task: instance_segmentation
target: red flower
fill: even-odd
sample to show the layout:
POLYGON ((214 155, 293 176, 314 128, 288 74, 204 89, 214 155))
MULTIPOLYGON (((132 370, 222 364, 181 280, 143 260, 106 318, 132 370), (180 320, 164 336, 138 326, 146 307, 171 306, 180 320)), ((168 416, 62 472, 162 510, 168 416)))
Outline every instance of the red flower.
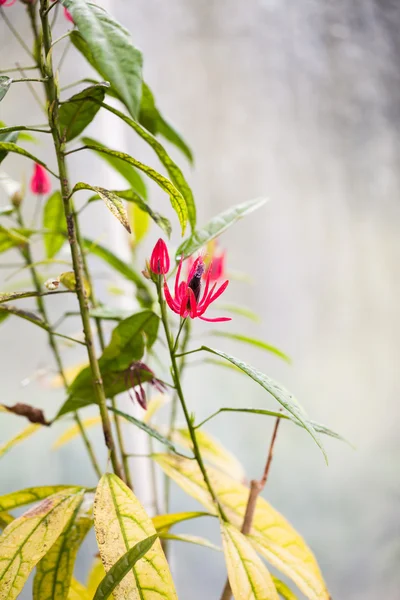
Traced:
POLYGON ((16 2, 16 0, 0 0, 0 6, 4 6, 6 7, 10 6, 16 2))
POLYGON ((51 189, 51 182, 49 177, 45 169, 40 165, 36 163, 34 169, 34 173, 31 179, 30 186, 32 193, 40 195, 49 193, 51 189))
POLYGON ((74 23, 71 13, 65 8, 64 9, 64 14, 66 19, 72 23, 74 23))
POLYGON ((160 238, 155 245, 150 259, 150 267, 152 272, 156 274, 164 274, 168 273, 170 266, 170 261, 167 247, 164 241, 160 238))
POLYGON ((140 361, 133 361, 125 372, 125 384, 130 397, 132 401, 136 400, 143 409, 147 411, 147 402, 145 390, 143 386, 143 382, 141 380, 141 372, 143 371, 148 373, 152 376, 149 380, 145 379, 149 384, 155 387, 158 391, 163 392, 166 390, 165 385, 159 380, 155 376, 152 370, 147 365, 140 361), (135 397, 130 393, 132 388, 135 395, 135 397))
POLYGON ((204 291, 201 298, 201 279, 205 270, 205 264, 203 259, 200 255, 194 262, 190 270, 186 281, 179 282, 183 260, 182 258, 179 265, 175 281, 175 298, 172 298, 166 279, 164 283, 164 292, 166 301, 169 307, 183 318, 190 316, 192 319, 198 317, 204 321, 213 322, 220 322, 232 320, 230 318, 222 317, 210 319, 203 316, 208 307, 224 292, 229 283, 228 279, 215 291, 217 285, 216 281, 210 290, 211 270, 209 267, 206 278, 204 291))

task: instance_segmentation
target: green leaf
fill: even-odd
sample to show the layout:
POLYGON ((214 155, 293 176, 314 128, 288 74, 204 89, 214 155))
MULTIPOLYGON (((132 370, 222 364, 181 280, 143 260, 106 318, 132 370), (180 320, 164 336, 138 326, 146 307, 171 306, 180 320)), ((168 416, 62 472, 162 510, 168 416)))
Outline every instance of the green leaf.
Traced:
POLYGON ((109 81, 120 99, 126 106, 132 117, 137 118, 139 110, 142 86, 142 54, 133 44, 130 33, 101 8, 92 3, 85 0, 61 0, 62 4, 71 12, 74 22, 78 29, 81 37, 86 44, 79 44, 77 35, 71 36, 73 42, 81 52, 84 46, 83 54, 96 69, 105 80, 109 81))
POLYGON ((4 98, 8 91, 11 85, 12 81, 12 79, 6 76, 0 76, 0 102, 4 98))
POLYGON ((168 530, 174 525, 181 522, 197 518, 204 516, 210 517, 214 517, 215 515, 205 512, 190 512, 172 513, 160 515, 157 515, 152 518, 153 524, 157 531, 168 530))
POLYGON ((291 359, 282 351, 277 348, 258 339, 243 335, 220 330, 214 330, 209 333, 215 336, 222 337, 241 342, 251 345, 264 350, 270 353, 274 354, 289 363, 291 362, 291 359))
POLYGON ((188 217, 192 230, 194 230, 196 223, 196 208, 192 192, 182 172, 178 166, 171 158, 160 142, 150 133, 138 123, 128 117, 123 113, 113 107, 103 103, 102 106, 117 116, 130 126, 145 142, 151 146, 166 169, 172 182, 181 194, 185 201, 188 217))
MULTIPOLYGON (((37 163, 44 167, 47 171, 53 175, 58 178, 58 175, 48 168, 46 164, 41 160, 36 157, 27 151, 23 148, 14 143, 8 142, 0 141, 0 157, 2 156, 2 152, 6 153, 11 152, 24 156, 37 163)), ((0 158, 1 163, 2 158, 0 158)))
POLYGON ((327 462, 327 457, 324 449, 312 425, 303 409, 293 395, 289 392, 280 384, 256 369, 240 360, 230 355, 218 350, 203 345, 200 349, 216 355, 230 362, 240 369, 272 395, 287 411, 295 417, 308 432, 320 448, 327 462))
POLYGON ((70 518, 68 523, 54 544, 37 565, 36 572, 33 583, 33 600, 67 600, 74 568, 75 560, 79 549, 88 532, 92 526, 92 519, 91 515, 93 499, 88 494, 84 496, 82 492, 80 500, 70 518))
POLYGON ((96 115, 100 108, 105 96, 105 91, 109 84, 107 83, 101 83, 87 88, 62 103, 59 112, 59 122, 61 134, 65 137, 65 141, 70 141, 82 133, 83 130, 89 125, 96 115))
POLYGON ((58 486, 44 486, 28 488, 7 494, 0 496, 0 512, 9 511, 21 506, 42 500, 54 494, 67 489, 72 493, 79 490, 81 488, 76 486, 56 485, 58 486))
POLYGON ((26 229, 16 228, 12 228, 8 229, 0 225, 0 253, 4 252, 11 248, 22 246, 26 245, 29 241, 29 237, 32 232, 26 229))
POLYGON ((159 536, 155 534, 137 543, 134 547, 127 551, 111 568, 98 587, 92 600, 106 600, 111 594, 117 586, 133 567, 151 548, 159 536))
POLYGON ((273 576, 272 577, 273 581, 277 591, 280 596, 285 600, 298 600, 298 598, 284 582, 273 576))
POLYGON ((182 151, 182 152, 192 165, 194 161, 194 159, 192 151, 179 132, 168 122, 159 114, 158 127, 158 133, 182 151))
POLYGON ((46 258, 53 258, 59 251, 63 245, 66 239, 66 235, 67 231, 62 197, 60 191, 56 190, 53 194, 50 195, 44 207, 43 216, 43 225, 44 229, 49 230, 49 234, 43 236, 46 253, 46 258))
POLYGON ((26 320, 34 324, 47 331, 48 329, 45 322, 39 316, 34 313, 30 311, 23 310, 13 306, 7 304, 0 306, 0 314, 11 314, 17 316, 26 320))
POLYGON ((126 279, 134 283, 138 291, 137 293, 139 302, 145 306, 152 305, 153 301, 150 291, 144 282, 144 278, 137 273, 126 263, 119 258, 108 249, 91 240, 83 239, 83 247, 89 252, 95 255, 110 265, 113 269, 119 273, 126 279))
POLYGON ((128 218, 124 204, 118 195, 111 191, 101 187, 93 186, 79 181, 74 187, 71 193, 72 194, 80 190, 90 190, 96 192, 104 202, 107 207, 110 211, 120 222, 129 233, 131 233, 131 229, 129 223, 128 218))
POLYGON ((108 407, 110 411, 111 411, 121 417, 133 424, 158 441, 164 445, 169 448, 169 450, 178 456, 188 458, 188 457, 178 452, 172 442, 165 437, 156 430, 142 421, 137 419, 131 415, 123 412, 119 410, 112 407, 108 407))
MULTIPOLYGON (((7 131, 3 131, 0 128, 0 142, 11 143, 15 143, 18 139, 19 135, 19 131, 8 131, 8 128, 2 128, 6 130, 7 131)), ((0 163, 4 160, 8 153, 8 150, 5 150, 0 148, 0 163)))
POLYGON ((5 600, 15 600, 19 594, 34 567, 48 551, 65 528, 82 497, 83 491, 73 494, 68 491, 64 491, 47 498, 7 526, 0 538, 0 599, 5 600))
POLYGON ((150 348, 154 343, 157 337, 159 323, 160 319, 155 313, 149 310, 146 310, 133 315, 119 322, 112 332, 111 340, 99 360, 100 367, 109 370, 122 370, 128 367, 132 361, 141 359, 144 353, 145 347, 150 348))
MULTIPOLYGON (((126 190, 113 190, 114 194, 130 203, 132 203, 139 208, 142 212, 146 212, 155 223, 170 237, 172 229, 170 222, 167 218, 152 210, 148 203, 143 200, 139 194, 132 189, 126 190)), ((96 195, 91 197, 88 201, 90 203, 101 199, 99 195, 96 195)), ((137 236, 137 232, 135 235, 137 236)))
POLYGON ((7 205, 0 207, 0 216, 8 216, 12 214, 15 210, 15 207, 12 205, 7 205))
POLYGON ((101 146, 89 143, 85 137, 84 141, 87 148, 122 160, 144 172, 148 177, 154 181, 169 195, 171 204, 179 219, 181 226, 183 235, 185 230, 188 216, 188 213, 186 203, 183 197, 177 188, 169 180, 152 168, 144 164, 127 154, 101 146))
POLYGON ((140 209, 137 204, 133 204, 128 206, 128 210, 129 220, 133 234, 133 239, 132 246, 134 247, 138 245, 145 237, 149 230, 151 223, 148 212, 140 209))
POLYGON ((106 154, 101 152, 100 149, 108 149, 105 145, 95 139, 88 137, 83 137, 82 140, 85 145, 96 146, 99 150, 96 151, 97 155, 105 161, 125 179, 129 184, 142 198, 147 199, 147 190, 143 179, 136 169, 120 158, 106 154))
POLYGON ((4 530, 14 519, 14 517, 8 513, 6 512, 2 512, 4 513, 0 513, 0 531, 4 530))
POLYGON ((247 202, 239 204, 219 214, 206 224, 203 228, 192 233, 192 235, 179 246, 176 255, 178 261, 182 255, 186 258, 190 256, 212 240, 221 234, 240 219, 266 204, 266 198, 258 198, 247 202))
MULTIPOLYGON (((140 503, 131 490, 117 477, 111 474, 106 474, 101 479, 97 488, 94 506, 94 520, 96 536, 101 557, 107 573, 113 567, 122 556, 139 542, 156 534, 153 524, 140 503)), ((161 597, 165 600, 177 600, 176 594, 171 574, 159 540, 157 538, 146 556, 146 560, 139 560, 120 582, 114 591, 115 600, 130 599, 150 600, 161 597)))

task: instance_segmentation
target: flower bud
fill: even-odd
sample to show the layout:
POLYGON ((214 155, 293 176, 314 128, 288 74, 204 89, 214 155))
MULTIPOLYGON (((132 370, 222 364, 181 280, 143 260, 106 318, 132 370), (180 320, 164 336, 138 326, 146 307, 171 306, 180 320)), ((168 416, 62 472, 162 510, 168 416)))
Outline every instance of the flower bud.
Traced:
POLYGON ((59 287, 60 283, 60 281, 59 279, 49 278, 44 284, 46 288, 50 291, 54 291, 55 290, 59 287))
POLYGON ((150 259, 150 268, 153 273, 158 275, 168 273, 170 266, 170 261, 167 247, 164 241, 160 238, 155 245, 150 259))
POLYGON ((10 199, 12 204, 15 208, 18 208, 21 204, 23 200, 23 194, 21 190, 18 190, 14 192, 10 199))
POLYGON ((41 195, 49 193, 51 189, 51 182, 49 177, 45 169, 40 165, 36 163, 34 167, 34 172, 30 184, 30 188, 33 194, 41 195))

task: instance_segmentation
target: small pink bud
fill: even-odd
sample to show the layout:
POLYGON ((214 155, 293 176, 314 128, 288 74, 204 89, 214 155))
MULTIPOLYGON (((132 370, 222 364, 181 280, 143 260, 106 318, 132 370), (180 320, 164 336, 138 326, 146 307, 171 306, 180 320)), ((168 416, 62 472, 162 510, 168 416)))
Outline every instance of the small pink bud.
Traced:
POLYGON ((51 188, 51 182, 49 177, 45 169, 40 165, 36 163, 34 169, 34 173, 31 179, 30 186, 32 193, 39 195, 46 194, 50 192, 51 188))
POLYGON ((74 23, 71 13, 65 8, 64 9, 64 14, 66 19, 72 23, 74 23))
POLYGON ((160 238, 155 245, 150 259, 150 268, 153 273, 158 274, 164 274, 168 273, 170 266, 170 261, 167 247, 164 241, 160 238))

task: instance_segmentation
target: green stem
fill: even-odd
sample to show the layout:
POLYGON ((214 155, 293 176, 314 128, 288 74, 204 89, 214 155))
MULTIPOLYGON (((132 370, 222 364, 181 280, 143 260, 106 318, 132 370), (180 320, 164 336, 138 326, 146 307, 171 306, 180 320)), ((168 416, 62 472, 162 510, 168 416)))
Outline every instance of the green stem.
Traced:
POLYGON ((118 461, 112 429, 107 407, 101 372, 95 351, 93 335, 91 330, 88 299, 83 285, 84 279, 83 268, 76 235, 76 226, 72 204, 70 200, 70 187, 64 155, 64 141, 61 136, 59 125, 59 103, 58 92, 54 77, 52 58, 50 51, 51 47, 51 31, 46 13, 48 6, 48 0, 40 0, 40 13, 43 32, 43 43, 46 60, 41 63, 42 76, 50 78, 45 84, 49 113, 49 124, 52 131, 53 142, 56 154, 60 178, 64 212, 67 226, 68 237, 76 283, 76 292, 78 299, 90 366, 92 375, 92 380, 96 401, 99 407, 102 423, 105 442, 109 450, 111 462, 114 472, 118 477, 123 478, 123 474, 118 461))
POLYGON ((161 319, 164 327, 165 335, 167 340, 171 361, 172 373, 177 393, 185 418, 193 446, 193 452, 207 488, 213 500, 222 519, 227 522, 227 518, 223 509, 218 500, 211 483, 203 461, 192 422, 185 400, 180 380, 180 374, 174 350, 174 346, 169 327, 165 301, 162 295, 162 286, 160 275, 157 284, 158 298, 161 311, 161 319))
MULTIPOLYGON (((58 371, 63 382, 65 388, 68 392, 68 382, 65 375, 61 357, 54 335, 55 335, 50 326, 41 288, 40 280, 33 262, 31 250, 28 244, 21 249, 21 253, 30 271, 33 283, 38 295, 36 298, 36 303, 39 311, 48 329, 48 334, 49 344, 52 350, 57 366, 58 371)), ((97 461, 94 451, 86 434, 86 432, 81 422, 77 412, 75 412, 74 417, 79 428, 90 458, 93 468, 100 479, 102 473, 97 461)), ((18 224, 23 228, 25 226, 19 206, 16 210, 18 224)))
POLYGON ((47 78, 29 78, 23 77, 25 78, 14 79, 13 78, 12 83, 27 82, 38 82, 43 83, 47 81, 47 78))

